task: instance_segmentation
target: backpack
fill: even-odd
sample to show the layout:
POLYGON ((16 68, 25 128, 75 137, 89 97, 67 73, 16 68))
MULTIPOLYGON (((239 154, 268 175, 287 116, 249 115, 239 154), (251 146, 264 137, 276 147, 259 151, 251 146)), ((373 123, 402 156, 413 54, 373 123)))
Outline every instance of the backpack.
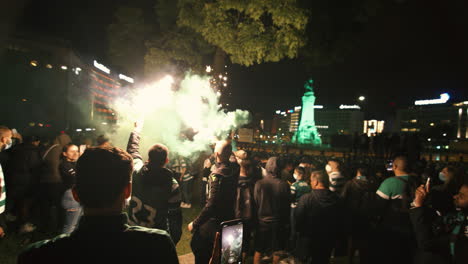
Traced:
POLYGON ((414 200, 415 194, 416 189, 421 185, 421 181, 419 177, 414 176, 410 176, 409 175, 408 180, 406 180, 400 177, 395 177, 399 180, 405 182, 402 196, 400 208, 394 208, 398 211, 404 212, 408 213, 411 206, 412 201, 414 200))

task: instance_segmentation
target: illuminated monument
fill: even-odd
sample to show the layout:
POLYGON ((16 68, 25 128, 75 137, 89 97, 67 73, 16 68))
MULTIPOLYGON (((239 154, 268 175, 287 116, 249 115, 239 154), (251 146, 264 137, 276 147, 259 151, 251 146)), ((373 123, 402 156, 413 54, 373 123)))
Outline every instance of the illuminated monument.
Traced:
POLYGON ((321 145, 322 143, 321 138, 319 137, 314 118, 314 105, 316 97, 314 96, 313 87, 313 80, 309 79, 304 85, 305 90, 306 90, 302 98, 302 110, 300 123, 298 131, 294 134, 293 139, 293 143, 302 144, 321 145))

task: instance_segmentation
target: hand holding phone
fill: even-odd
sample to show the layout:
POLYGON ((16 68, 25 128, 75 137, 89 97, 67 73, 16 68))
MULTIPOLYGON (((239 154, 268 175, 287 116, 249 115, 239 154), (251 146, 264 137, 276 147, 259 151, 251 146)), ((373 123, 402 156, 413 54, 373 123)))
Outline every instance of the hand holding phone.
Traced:
POLYGON ((238 219, 221 223, 222 230, 221 231, 221 245, 220 264, 242 264, 243 233, 243 225, 242 220, 238 219))
POLYGON ((426 192, 429 192, 430 188, 430 182, 431 178, 429 176, 428 179, 427 179, 424 187, 425 187, 426 192))

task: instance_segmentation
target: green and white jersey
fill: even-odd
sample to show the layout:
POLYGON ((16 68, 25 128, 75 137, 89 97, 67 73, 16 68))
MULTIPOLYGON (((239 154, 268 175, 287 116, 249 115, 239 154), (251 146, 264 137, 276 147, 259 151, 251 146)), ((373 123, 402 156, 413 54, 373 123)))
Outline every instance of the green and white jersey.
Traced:
POLYGON ((410 176, 406 175, 402 176, 398 176, 388 178, 383 182, 381 184, 376 193, 382 198, 387 200, 394 199, 401 199, 403 198, 403 194, 406 182, 408 181, 410 176), (401 179, 396 178, 401 177, 401 179))
POLYGON ((310 192, 311 192, 311 188, 307 183, 307 182, 303 180, 299 180, 299 181, 293 183, 290 188, 291 189, 291 193, 293 200, 293 207, 296 205, 302 195, 306 194, 310 192))
POLYGON ((183 176, 182 177, 182 181, 188 181, 193 179, 194 177, 190 173, 186 159, 185 159, 181 157, 178 157, 174 159, 174 162, 172 168, 174 172, 181 173, 185 168, 185 172, 183 176))
POLYGON ((1 188, 0 199, 0 214, 4 212, 5 211, 6 197, 6 191, 4 177, 3 171, 1 165, 0 166, 0 184, 1 188))

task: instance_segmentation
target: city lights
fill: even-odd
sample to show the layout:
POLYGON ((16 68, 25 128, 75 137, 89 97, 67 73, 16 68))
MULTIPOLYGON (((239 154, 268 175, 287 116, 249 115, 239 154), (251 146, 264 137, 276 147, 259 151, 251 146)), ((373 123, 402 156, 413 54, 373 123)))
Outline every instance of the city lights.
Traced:
POLYGON ((34 60, 30 62, 30 65, 34 67, 38 66, 38 62, 35 60, 34 60))
POLYGON ((366 98, 363 96, 359 96, 358 100, 360 101, 364 101, 366 98))
POLYGON ((421 100, 417 100, 413 103, 416 105, 422 105, 439 104, 443 104, 447 102, 450 98, 450 96, 448 93, 444 93, 440 95, 440 98, 436 99, 421 100))
POLYGON ((343 104, 339 106, 339 109, 361 109, 361 107, 357 105, 343 105, 343 104))
POLYGON ((105 66, 104 65, 99 63, 98 63, 95 59, 93 63, 94 67, 95 67, 100 70, 108 74, 110 74, 110 69, 105 66))
POLYGON ((54 67, 50 64, 46 64, 46 68, 51 69, 54 67))
POLYGON ((63 65, 61 67, 62 70, 66 70, 69 68, 67 66, 63 65))
POLYGON ((134 79, 125 75, 121 74, 119 74, 119 79, 125 80, 126 81, 130 83, 134 83, 134 79))

